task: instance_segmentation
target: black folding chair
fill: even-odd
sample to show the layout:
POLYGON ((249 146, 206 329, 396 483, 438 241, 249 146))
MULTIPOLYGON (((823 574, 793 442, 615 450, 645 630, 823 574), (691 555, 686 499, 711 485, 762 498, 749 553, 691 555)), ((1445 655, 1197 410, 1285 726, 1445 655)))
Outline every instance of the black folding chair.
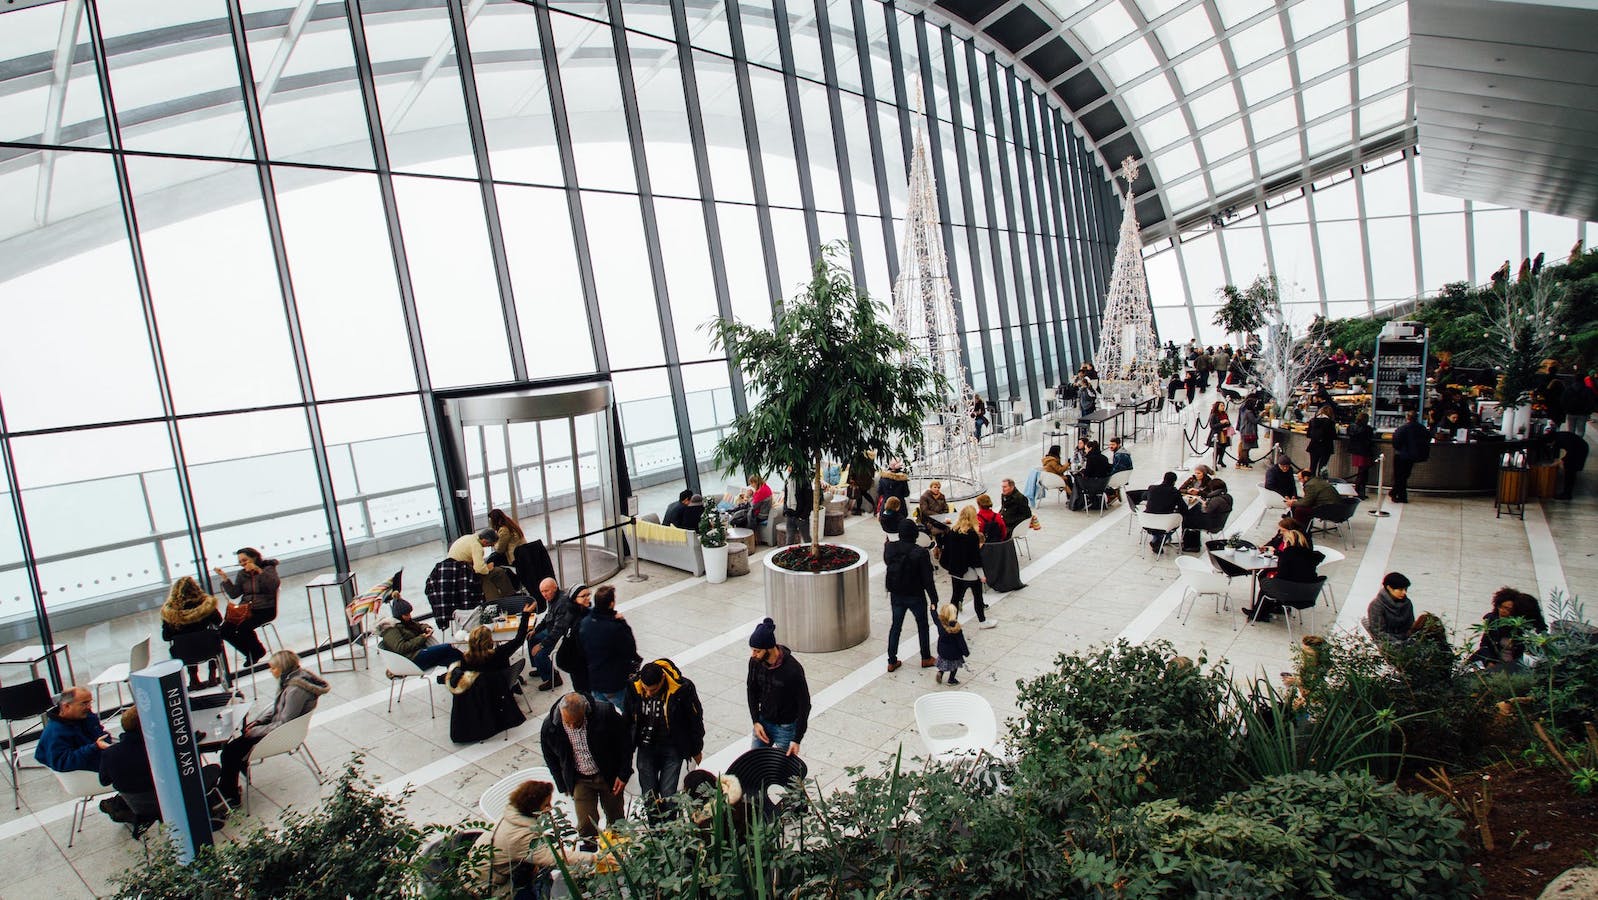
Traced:
POLYGON ((36 679, 31 681, 11 686, 0 687, 0 717, 4 718, 7 735, 7 771, 13 788, 15 808, 20 810, 20 792, 18 772, 21 767, 18 745, 19 739, 44 730, 44 716, 54 705, 48 685, 44 679, 36 679), (32 722, 18 733, 13 726, 18 722, 32 722))

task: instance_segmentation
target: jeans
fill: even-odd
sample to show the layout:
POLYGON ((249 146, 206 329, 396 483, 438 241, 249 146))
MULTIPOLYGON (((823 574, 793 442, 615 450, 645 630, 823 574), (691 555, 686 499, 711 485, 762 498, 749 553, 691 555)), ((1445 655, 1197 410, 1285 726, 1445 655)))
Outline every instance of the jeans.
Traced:
POLYGON ((915 618, 919 641, 920 659, 928 659, 933 657, 930 651, 927 612, 927 607, 922 603, 923 597, 919 595, 889 595, 892 609, 892 622, 888 636, 888 659, 890 664, 899 662, 897 653, 905 616, 907 612, 915 618))
POLYGON ((675 749, 668 744, 653 747, 640 745, 636 753, 636 768, 640 791, 647 802, 652 802, 652 808, 659 805, 658 800, 672 797, 678 792, 684 760, 675 749))
POLYGON ((250 752, 263 737, 252 737, 241 735, 225 743, 220 752, 221 767, 218 782, 218 787, 224 795, 230 798, 238 797, 240 793, 239 783, 241 774, 247 771, 250 752))
POLYGON ((786 543, 790 545, 800 541, 808 544, 811 540, 810 516, 806 515, 785 515, 786 531, 786 543))
POLYGON ((765 730, 771 741, 761 741, 758 735, 752 737, 751 749, 770 747, 785 751, 794 740, 797 729, 797 723, 777 724, 762 719, 759 723, 765 730))
POLYGON ((540 647, 538 651, 530 654, 530 667, 543 683, 551 681, 554 671, 551 655, 555 641, 553 637, 545 637, 541 640, 529 639, 529 645, 536 644, 540 647))
POLYGON ((610 692, 594 690, 591 695, 597 700, 603 700, 609 703, 619 712, 623 711, 625 703, 626 689, 610 692))
POLYGON ((424 648, 416 653, 412 661, 421 669, 426 670, 436 667, 449 665, 462 659, 463 655, 462 651, 450 644, 437 644, 424 648))
POLYGON ((985 621, 985 606, 983 598, 982 585, 981 580, 973 580, 969 581, 958 578, 951 578, 952 587, 951 602, 957 610, 961 608, 964 595, 968 589, 972 592, 975 611, 979 622, 985 621))
POLYGON ((599 808, 603 807, 607 825, 611 825, 625 817, 624 793, 611 793, 612 783, 601 775, 578 775, 572 794, 577 813, 577 826, 579 837, 592 837, 598 834, 599 808))

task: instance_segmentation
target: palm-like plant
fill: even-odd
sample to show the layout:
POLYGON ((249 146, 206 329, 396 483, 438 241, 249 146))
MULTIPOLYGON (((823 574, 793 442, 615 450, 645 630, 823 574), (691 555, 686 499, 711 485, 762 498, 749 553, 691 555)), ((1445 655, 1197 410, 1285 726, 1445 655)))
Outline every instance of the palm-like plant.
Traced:
POLYGON ((713 458, 718 466, 757 474, 792 469, 796 476, 814 479, 815 503, 810 556, 819 557, 823 459, 847 460, 868 448, 884 459, 901 454, 908 438, 919 435, 926 414, 941 398, 946 379, 922 363, 900 364, 909 351, 908 339, 884 323, 885 308, 855 286, 850 272, 838 259, 847 257, 847 245, 839 242, 821 247, 805 292, 782 306, 771 329, 756 328, 730 319, 710 322, 713 347, 725 350, 761 396, 718 443, 713 458))

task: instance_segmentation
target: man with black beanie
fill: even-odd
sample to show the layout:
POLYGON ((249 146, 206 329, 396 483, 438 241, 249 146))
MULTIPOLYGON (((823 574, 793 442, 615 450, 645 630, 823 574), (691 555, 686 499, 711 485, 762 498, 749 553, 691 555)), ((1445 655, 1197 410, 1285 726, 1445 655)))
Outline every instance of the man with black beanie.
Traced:
POLYGON ((773 747, 787 752, 788 756, 797 756, 808 726, 811 699, 803 668, 787 647, 778 644, 775 637, 775 623, 769 616, 757 625, 749 640, 751 651, 746 687, 749 711, 753 722, 753 748, 773 747))
POLYGON ((887 543, 883 556, 886 572, 886 584, 892 609, 892 621, 888 637, 888 672, 893 672, 902 667, 897 652, 906 612, 914 617, 917 628, 922 668, 930 668, 936 663, 930 651, 927 611, 929 605, 935 611, 939 602, 930 554, 927 549, 917 544, 918 528, 914 522, 907 520, 900 524, 898 541, 887 543))

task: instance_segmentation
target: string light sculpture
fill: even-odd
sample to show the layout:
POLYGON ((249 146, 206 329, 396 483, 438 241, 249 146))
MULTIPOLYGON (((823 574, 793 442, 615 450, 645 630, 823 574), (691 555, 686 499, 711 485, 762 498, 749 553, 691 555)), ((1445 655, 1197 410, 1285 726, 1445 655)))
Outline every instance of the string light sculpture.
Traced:
POLYGON ((1123 160, 1122 177, 1126 183, 1123 218, 1095 358, 1095 366, 1100 376, 1099 392, 1106 401, 1129 403, 1159 393, 1158 367, 1160 350, 1154 327, 1142 255, 1142 243, 1130 187, 1139 174, 1139 166, 1132 157, 1123 160))
POLYGON ((929 410, 923 426, 918 456, 909 463, 910 474, 922 485, 931 480, 943 481, 943 493, 952 501, 971 499, 984 491, 979 475, 980 452, 970 413, 975 396, 961 358, 955 306, 937 208, 936 188, 925 148, 925 130, 918 113, 908 190, 909 202, 898 277, 894 285, 892 309, 895 327, 910 339, 911 350, 905 361, 916 360, 945 376, 948 385, 941 402, 929 410))

